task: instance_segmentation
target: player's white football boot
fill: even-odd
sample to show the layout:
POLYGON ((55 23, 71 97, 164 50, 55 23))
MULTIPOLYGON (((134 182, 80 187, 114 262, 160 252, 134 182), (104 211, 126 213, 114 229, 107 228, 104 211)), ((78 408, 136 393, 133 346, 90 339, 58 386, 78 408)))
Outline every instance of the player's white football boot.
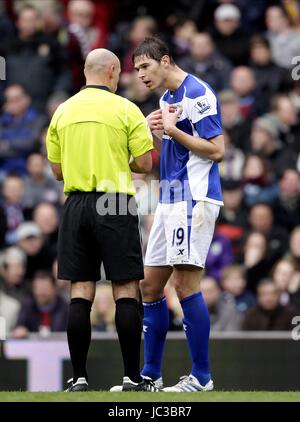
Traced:
POLYGON ((190 376, 185 376, 181 377, 179 382, 175 385, 171 387, 167 387, 162 389, 162 391, 167 392, 193 392, 208 391, 212 391, 214 387, 213 381, 211 379, 206 385, 202 386, 197 379, 197 378, 192 375, 188 375, 190 376))
POLYGON ((147 377, 143 377, 144 384, 148 382, 148 383, 153 384, 154 388, 155 389, 151 390, 151 386, 150 385, 148 390, 146 385, 143 386, 144 389, 136 390, 134 389, 139 388, 137 383, 135 383, 128 378, 129 377, 124 377, 123 380, 123 385, 117 385, 110 388, 110 391, 113 392, 132 391, 130 390, 138 391, 155 391, 162 390, 163 386, 163 382, 162 377, 154 381, 151 378, 147 377))

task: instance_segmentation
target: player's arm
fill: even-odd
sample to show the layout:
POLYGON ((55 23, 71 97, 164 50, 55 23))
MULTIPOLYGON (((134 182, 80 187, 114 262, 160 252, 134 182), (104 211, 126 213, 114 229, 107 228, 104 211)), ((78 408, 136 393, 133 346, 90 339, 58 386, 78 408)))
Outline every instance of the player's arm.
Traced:
POLYGON ((180 108, 174 111, 174 106, 166 106, 162 112, 162 117, 164 128, 166 134, 171 137, 191 151, 195 153, 205 157, 211 160, 219 162, 223 160, 225 151, 223 135, 219 135, 208 138, 210 140, 199 137, 196 137, 184 132, 176 127, 177 120, 180 115, 182 111, 180 108))
POLYGON ((153 139, 153 143, 156 150, 160 153, 161 148, 161 144, 163 133, 163 128, 164 130, 162 119, 162 110, 158 109, 149 114, 146 118, 148 123, 148 125, 152 133, 153 139))

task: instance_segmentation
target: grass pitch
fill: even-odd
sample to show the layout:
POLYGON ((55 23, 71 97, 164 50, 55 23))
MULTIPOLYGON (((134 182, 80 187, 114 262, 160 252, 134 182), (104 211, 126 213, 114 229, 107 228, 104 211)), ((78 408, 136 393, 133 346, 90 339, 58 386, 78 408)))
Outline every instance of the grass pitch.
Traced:
POLYGON ((114 403, 123 402, 300 402, 300 392, 294 392, 245 391, 219 391, 200 393, 155 393, 129 392, 115 393, 100 391, 92 391, 84 393, 66 393, 62 392, 56 393, 35 393, 15 391, 9 392, 0 392, 0 402, 116 402, 114 403))

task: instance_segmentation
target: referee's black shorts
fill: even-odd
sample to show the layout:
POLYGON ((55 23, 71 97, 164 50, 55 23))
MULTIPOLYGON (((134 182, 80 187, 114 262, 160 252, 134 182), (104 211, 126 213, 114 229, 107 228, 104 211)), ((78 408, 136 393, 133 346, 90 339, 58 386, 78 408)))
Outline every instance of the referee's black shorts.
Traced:
POLYGON ((104 194, 100 192, 73 192, 66 200, 60 225, 58 243, 58 278, 74 281, 95 281, 100 280, 100 268, 102 261, 103 263, 107 279, 115 282, 122 281, 139 280, 144 278, 142 252, 137 211, 134 197, 123 194, 104 194), (109 210, 108 214, 102 215, 109 210))

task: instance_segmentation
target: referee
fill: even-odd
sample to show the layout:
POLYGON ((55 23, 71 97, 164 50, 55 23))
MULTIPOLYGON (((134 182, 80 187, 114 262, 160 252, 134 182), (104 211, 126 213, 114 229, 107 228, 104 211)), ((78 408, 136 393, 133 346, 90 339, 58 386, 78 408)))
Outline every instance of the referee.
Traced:
POLYGON ((146 173, 150 171, 152 166, 151 153, 153 146, 152 138, 145 119, 138 107, 126 99, 115 94, 120 75, 120 62, 113 53, 105 49, 96 49, 88 54, 84 71, 87 85, 78 93, 59 106, 53 117, 49 127, 46 141, 49 160, 56 179, 64 181, 64 190, 68 198, 65 202, 60 227, 58 243, 58 278, 71 281, 71 298, 67 331, 69 348, 73 369, 73 377, 70 381, 68 391, 84 391, 88 389, 88 379, 86 364, 91 335, 90 311, 95 294, 96 281, 100 279, 100 266, 103 261, 107 279, 111 280, 116 309, 115 320, 123 358, 124 368, 123 390, 156 391, 154 384, 140 377, 140 349, 142 325, 139 309, 139 280, 144 277, 142 255, 136 208, 133 196, 135 192, 132 182, 131 172, 146 173), (124 202, 127 208, 124 213, 124 202))

